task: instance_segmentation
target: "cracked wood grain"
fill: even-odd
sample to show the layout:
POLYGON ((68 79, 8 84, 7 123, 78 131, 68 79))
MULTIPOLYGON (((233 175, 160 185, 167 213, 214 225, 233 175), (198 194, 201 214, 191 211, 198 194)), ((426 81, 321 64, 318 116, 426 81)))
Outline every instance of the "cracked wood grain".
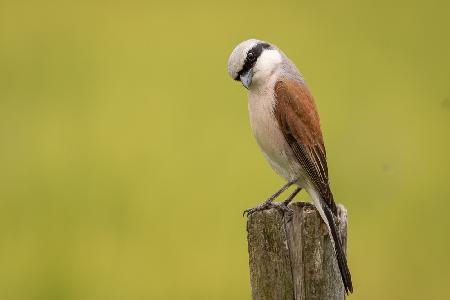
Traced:
MULTIPOLYGON (((286 224, 280 211, 273 209, 255 213, 249 216, 247 223, 250 279, 253 300, 273 300, 284 299, 289 300, 293 299, 298 300, 332 299, 340 300, 345 299, 345 294, 331 241, 326 227, 313 205, 302 202, 296 202, 289 206, 294 211, 292 221, 286 224)), ((346 248, 347 236, 347 211, 342 205, 338 205, 338 214, 339 228, 344 248, 346 248)))

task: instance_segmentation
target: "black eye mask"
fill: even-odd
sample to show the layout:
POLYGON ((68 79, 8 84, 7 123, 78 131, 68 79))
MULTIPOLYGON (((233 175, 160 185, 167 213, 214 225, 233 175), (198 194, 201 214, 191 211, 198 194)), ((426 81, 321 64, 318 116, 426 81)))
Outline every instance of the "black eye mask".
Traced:
POLYGON ((262 53, 264 49, 268 49, 272 46, 266 43, 259 43, 249 50, 246 57, 245 62, 242 68, 238 73, 238 74, 235 79, 235 80, 239 81, 242 74, 244 74, 250 70, 254 65, 259 57, 262 53))

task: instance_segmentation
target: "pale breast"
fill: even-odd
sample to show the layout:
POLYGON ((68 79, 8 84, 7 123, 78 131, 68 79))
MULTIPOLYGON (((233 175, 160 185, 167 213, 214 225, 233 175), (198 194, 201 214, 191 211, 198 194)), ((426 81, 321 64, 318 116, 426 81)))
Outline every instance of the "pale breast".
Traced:
POLYGON ((248 105, 251 127, 258 144, 266 158, 274 170, 283 177, 288 180, 292 180, 298 176, 300 166, 297 162, 291 149, 278 126, 277 120, 274 115, 274 99, 273 88, 268 87, 265 89, 251 90, 249 93, 249 100, 248 105))

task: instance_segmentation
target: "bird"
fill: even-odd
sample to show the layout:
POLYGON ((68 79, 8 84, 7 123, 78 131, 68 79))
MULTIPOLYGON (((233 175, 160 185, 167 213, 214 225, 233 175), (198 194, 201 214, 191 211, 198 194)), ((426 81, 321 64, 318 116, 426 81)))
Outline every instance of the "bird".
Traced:
POLYGON ((330 236, 346 294, 353 293, 353 286, 350 272, 336 221, 337 217, 337 208, 330 188, 325 148, 318 111, 313 97, 302 75, 293 62, 276 46, 268 42, 256 39, 248 39, 238 44, 232 51, 228 61, 228 73, 233 80, 240 81, 248 91, 248 107, 250 123, 253 134, 264 156, 276 173, 286 180, 286 184, 264 202, 256 207, 245 210, 244 214, 250 215, 256 212, 272 208, 277 208, 288 214, 292 214, 292 210, 287 206, 303 188, 310 195, 313 203, 327 227, 330 236), (292 185, 297 186, 292 194, 284 201, 280 202, 273 201, 292 185))

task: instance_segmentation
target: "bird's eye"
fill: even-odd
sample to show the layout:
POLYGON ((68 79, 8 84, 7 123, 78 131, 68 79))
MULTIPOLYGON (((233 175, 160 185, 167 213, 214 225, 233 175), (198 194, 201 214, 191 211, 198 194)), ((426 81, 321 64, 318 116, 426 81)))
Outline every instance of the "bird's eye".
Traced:
POLYGON ((247 57, 249 60, 253 60, 254 59, 254 55, 253 52, 249 52, 247 56, 247 57))

